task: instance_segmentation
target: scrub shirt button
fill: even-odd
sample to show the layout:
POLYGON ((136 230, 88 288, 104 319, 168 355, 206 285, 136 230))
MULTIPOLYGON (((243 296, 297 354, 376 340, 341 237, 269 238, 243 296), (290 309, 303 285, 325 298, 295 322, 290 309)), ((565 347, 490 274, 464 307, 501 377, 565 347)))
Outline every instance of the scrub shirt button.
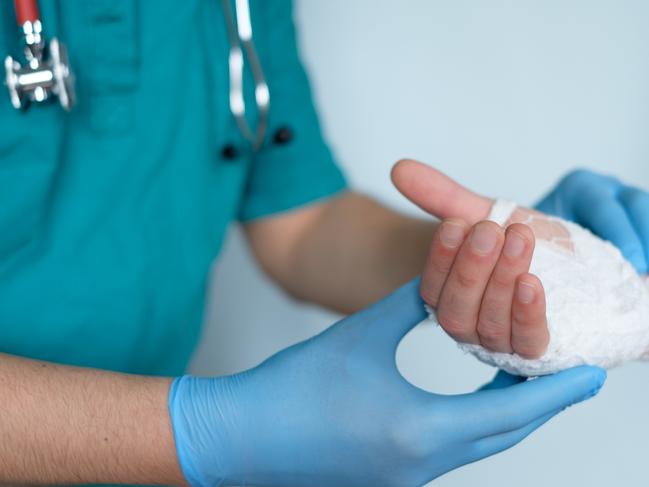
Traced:
POLYGON ((290 127, 286 126, 281 126, 283 127, 278 128, 274 134, 273 139, 274 143, 278 145, 282 145, 290 142, 293 138, 293 132, 290 127))
POLYGON ((223 147, 221 151, 221 157, 224 159, 231 161, 235 159, 239 156, 238 150, 234 144, 229 143, 224 146, 223 147))

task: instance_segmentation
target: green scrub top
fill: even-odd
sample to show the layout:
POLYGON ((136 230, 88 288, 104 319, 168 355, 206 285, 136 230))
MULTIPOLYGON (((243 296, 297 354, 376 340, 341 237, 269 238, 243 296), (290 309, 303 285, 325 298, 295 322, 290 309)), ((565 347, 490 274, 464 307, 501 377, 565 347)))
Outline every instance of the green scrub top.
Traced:
MULTIPOLYGON (((45 36, 57 35, 67 46, 76 79, 78 105, 68 114, 57 104, 33 106, 23 114, 13 109, 3 86, 0 97, 0 351, 26 357, 141 374, 174 375, 183 373, 200 333, 208 272, 231 221, 253 221, 324 198, 344 189, 345 181, 322 137, 306 76, 297 53, 290 0, 250 0, 255 43, 269 84, 271 99, 268 141, 261 152, 254 155, 236 127, 228 105, 228 45, 225 21, 219 0, 39 0, 45 36), (273 143, 273 133, 287 125, 294 135, 286 144, 273 143), (224 151, 231 144, 237 151, 224 151)), ((0 52, 23 58, 11 1, 0 4, 0 52)), ((254 100, 249 89, 246 105, 254 112, 254 100)))

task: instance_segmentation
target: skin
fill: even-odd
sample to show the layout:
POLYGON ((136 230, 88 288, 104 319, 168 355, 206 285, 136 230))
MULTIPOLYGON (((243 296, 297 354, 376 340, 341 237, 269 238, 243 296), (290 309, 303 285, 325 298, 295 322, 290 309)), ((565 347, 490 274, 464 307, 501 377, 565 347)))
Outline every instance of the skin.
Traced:
POLYGON ((276 282, 290 295, 299 300, 318 304, 326 308, 345 314, 356 312, 374 303, 421 273, 435 227, 432 222, 405 217, 360 194, 346 192, 325 202, 250 223, 244 227, 248 242, 258 263, 270 278, 276 282))
MULTIPOLYGON (((361 195, 345 193, 329 202, 249 224, 245 228, 248 241, 261 267, 293 297, 345 313, 352 313, 378 300, 423 271, 421 292, 425 301, 437 310, 441 325, 452 338, 460 342, 481 344, 490 349, 509 353, 516 352, 528 359, 543 355, 549 339, 545 314, 544 292, 540 281, 528 272, 534 245, 534 231, 522 223, 512 224, 506 231, 493 222, 467 222, 461 219, 446 219, 439 225, 402 216, 361 195)), ((493 200, 475 195, 429 166, 402 160, 394 168, 393 179, 398 189, 415 202, 420 190, 425 200, 432 200, 430 195, 443 194, 434 201, 455 198, 461 207, 463 201, 479 199, 480 217, 487 216, 493 200), (415 185, 407 178, 412 169, 422 172, 415 185), (434 188, 419 188, 420 184, 432 184, 434 188)), ((437 216, 438 208, 429 212, 437 216)))
MULTIPOLYGON (((489 340, 491 345, 533 354, 536 350, 538 335, 542 327, 543 293, 540 283, 526 272, 534 240, 528 226, 512 225, 506 232, 489 222, 480 222, 489 211, 490 201, 471 193, 433 169, 413 162, 398 163, 393 172, 394 183, 407 197, 444 221, 443 225, 402 216, 365 196, 349 193, 301 209, 248 224, 245 229, 251 247, 262 268, 291 296, 349 314, 374 302, 423 271, 422 292, 445 315, 445 325, 458 339, 489 340), (519 235, 526 241, 524 253, 514 259, 503 255, 509 237, 519 235), (525 283, 536 292, 530 304, 509 299, 516 286, 525 283), (482 240, 477 252, 471 236, 486 231, 495 235, 496 245, 488 252, 482 240), (450 247, 443 231, 447 224, 459 226, 464 235, 450 247), (508 343, 504 329, 513 330, 508 343), (511 320, 506 309, 511 302, 511 320)), ((0 382, 4 392, 0 404, 3 412, 0 427, 0 483, 41 484, 81 483, 132 483, 185 485, 177 460, 167 405, 170 379, 136 376, 63 366, 0 354, 0 382)))
POLYGON ((43 484, 120 483, 185 485, 176 457, 173 435, 168 416, 167 401, 170 379, 145 377, 57 365, 0 354, 0 376, 2 415, 0 430, 3 440, 0 444, 0 479, 3 484, 43 484))
POLYGON ((490 221, 482 221, 470 228, 462 220, 444 220, 435 235, 421 284, 422 298, 436 310, 438 318, 445 331, 458 342, 480 344, 490 350, 506 353, 517 353, 526 358, 535 358, 543 354, 549 339, 545 314, 545 303, 542 285, 536 277, 528 272, 534 245, 534 234, 530 228, 521 224, 514 224, 505 229, 490 221), (451 241, 443 236, 445 232, 455 232, 462 229, 462 239, 452 247, 448 245, 451 241))
POLYGON ((483 220, 489 215, 493 200, 470 191, 440 172, 416 161, 402 159, 393 169, 393 183, 404 195, 424 210, 443 220, 434 234, 421 282, 422 297, 436 312, 441 325, 450 336, 459 342, 479 344, 492 351, 507 353, 516 353, 525 358, 538 358, 546 351, 549 340, 547 325, 545 295, 541 281, 529 269, 536 240, 545 240, 568 252, 574 251, 568 232, 561 224, 538 212, 525 208, 517 208, 503 228, 493 222, 483 220))

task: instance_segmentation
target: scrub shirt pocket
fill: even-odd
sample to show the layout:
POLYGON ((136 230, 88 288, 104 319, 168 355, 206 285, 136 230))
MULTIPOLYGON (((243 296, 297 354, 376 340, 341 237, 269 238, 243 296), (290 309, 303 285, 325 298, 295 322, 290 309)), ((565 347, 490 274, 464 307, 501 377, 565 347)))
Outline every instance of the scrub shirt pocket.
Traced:
POLYGON ((5 99, 0 105, 0 125, 3 129, 0 133, 0 270, 16 254, 34 240, 43 229, 53 190, 59 152, 60 138, 52 135, 60 130, 56 125, 56 117, 52 109, 61 109, 55 106, 44 107, 25 113, 16 112, 5 99))
MULTIPOLYGON (((135 127, 135 93, 139 85, 140 53, 139 20, 136 0, 96 0, 85 4, 85 21, 87 25, 90 42, 90 49, 87 53, 91 70, 86 81, 90 87, 90 100, 91 126, 97 134, 127 134, 135 127)), ((66 5, 63 12, 69 12, 70 6, 66 5)))
MULTIPOLYGON (((32 108, 25 112, 16 111, 10 102, 6 88, 3 84, 0 88, 0 271, 4 268, 19 252, 37 239, 37 235, 43 230, 55 179, 60 151, 60 137, 63 124, 60 107, 54 103, 32 108)), ((0 12, 3 18, 0 22, 0 52, 3 56, 7 54, 20 55, 20 51, 15 24, 11 22, 14 18, 11 2, 6 2, 0 12)))

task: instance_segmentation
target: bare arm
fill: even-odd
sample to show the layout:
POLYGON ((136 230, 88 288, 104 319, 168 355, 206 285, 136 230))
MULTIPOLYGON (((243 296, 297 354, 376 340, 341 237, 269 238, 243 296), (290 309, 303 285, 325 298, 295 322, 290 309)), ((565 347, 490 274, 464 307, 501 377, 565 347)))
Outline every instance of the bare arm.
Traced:
POLYGON ((259 263, 269 276, 275 280, 290 294, 296 298, 317 303, 333 310, 350 313, 363 308, 388 294, 396 288, 421 273, 435 227, 432 221, 423 221, 403 216, 362 195, 349 192, 325 202, 248 224, 245 228, 248 240, 259 263))
POLYGON ((0 483, 40 484, 87 483, 185 484, 177 462, 172 431, 167 406, 170 379, 126 375, 95 370, 63 366, 0 354, 0 389, 2 393, 2 412, 0 420, 0 483))

